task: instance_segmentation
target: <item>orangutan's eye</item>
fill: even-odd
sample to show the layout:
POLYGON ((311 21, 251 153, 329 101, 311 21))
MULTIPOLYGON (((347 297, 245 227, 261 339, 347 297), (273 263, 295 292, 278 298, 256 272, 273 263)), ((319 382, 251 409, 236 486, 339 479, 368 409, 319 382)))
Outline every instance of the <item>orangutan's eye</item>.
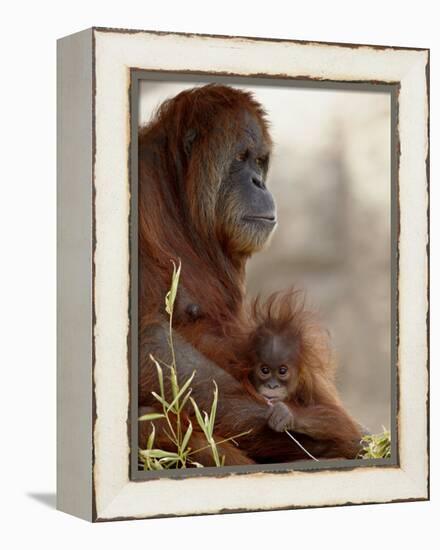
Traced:
POLYGON ((283 375, 287 374, 288 369, 287 367, 283 365, 284 366, 279 367, 279 371, 278 369, 279 374, 283 376, 283 375))
POLYGON ((266 155, 262 157, 257 157, 255 163, 256 161, 257 166, 262 169, 267 165, 269 157, 270 156, 266 155))
POLYGON ((269 374, 270 372, 270 370, 268 366, 264 365, 260 368, 261 373, 265 375, 269 374))
POLYGON ((243 151, 243 152, 237 154, 235 158, 237 160, 235 161, 241 162, 245 161, 247 157, 247 151, 243 151))

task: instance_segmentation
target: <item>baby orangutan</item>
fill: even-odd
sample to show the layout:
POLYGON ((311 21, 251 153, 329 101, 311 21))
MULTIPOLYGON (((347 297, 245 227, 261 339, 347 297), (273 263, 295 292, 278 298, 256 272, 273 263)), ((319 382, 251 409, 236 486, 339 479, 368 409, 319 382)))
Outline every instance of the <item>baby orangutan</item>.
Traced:
POLYGON ((249 340, 249 357, 251 368, 249 379, 258 394, 264 398, 272 407, 268 421, 269 426, 276 431, 283 431, 287 429, 294 429, 294 415, 292 410, 288 405, 289 401, 292 405, 301 403, 301 395, 299 390, 304 386, 305 369, 313 369, 313 363, 318 361, 318 355, 314 356, 308 331, 311 330, 311 314, 304 312, 304 301, 299 299, 299 292, 272 295, 262 307, 258 299, 253 303, 252 316, 255 326, 249 340))
POLYGON ((294 398, 299 374, 298 356, 300 341, 298 337, 287 338, 287 334, 277 334, 272 332, 266 327, 260 327, 257 337, 258 341, 254 350, 258 359, 251 372, 251 382, 258 393, 272 406, 276 406, 270 413, 268 425, 277 432, 286 429, 294 429, 294 416, 290 408, 282 402, 287 402, 294 398))
POLYGON ((345 410, 339 398, 334 382, 333 364, 328 343, 328 335, 319 325, 311 312, 304 310, 304 300, 299 292, 273 294, 263 305, 258 298, 254 303, 251 312, 252 329, 248 339, 244 353, 244 363, 248 365, 247 378, 251 385, 250 391, 257 394, 269 404, 268 424, 271 429, 281 432, 287 429, 307 436, 316 443, 311 447, 324 456, 354 458, 359 450, 359 442, 362 437, 359 426, 345 410))

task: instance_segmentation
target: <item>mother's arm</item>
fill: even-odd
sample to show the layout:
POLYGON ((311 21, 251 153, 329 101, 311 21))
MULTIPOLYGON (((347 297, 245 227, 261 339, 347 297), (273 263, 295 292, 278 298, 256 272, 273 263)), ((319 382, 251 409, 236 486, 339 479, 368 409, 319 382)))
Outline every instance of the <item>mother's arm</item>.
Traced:
MULTIPOLYGON (((232 437, 252 429, 251 433, 238 439, 239 448, 250 458, 262 463, 285 462, 309 458, 284 432, 277 432, 267 424, 274 409, 254 399, 233 376, 208 359, 176 333, 173 333, 177 372, 181 385, 196 371, 192 385, 192 395, 201 409, 209 411, 212 403, 214 384, 215 379, 219 390, 219 395, 215 427, 216 434, 222 438, 232 437)), ((156 324, 145 328, 140 335, 139 404, 141 408, 158 404, 150 392, 159 390, 156 368, 150 358, 150 354, 157 358, 170 364, 171 356, 168 338, 168 326, 156 324)), ((336 457, 355 458, 358 449, 352 441, 336 440, 327 432, 329 425, 326 418, 329 412, 328 407, 324 413, 316 416, 312 408, 307 408, 300 414, 297 410, 297 420, 308 420, 294 427, 298 439, 315 457, 336 457), (310 422, 310 416, 314 417, 314 422, 310 422)), ((340 432, 352 426, 344 414, 339 414, 336 423, 340 432)), ((170 385, 165 376, 165 390, 170 396, 170 385)))
MULTIPOLYGON (((213 381, 217 383, 219 396, 216 419, 216 428, 223 437, 228 437, 250 429, 257 430, 266 427, 269 410, 268 406, 255 400, 246 392, 241 383, 220 367, 208 359, 175 332, 173 332, 173 339, 177 373, 181 385, 196 371, 192 385, 192 395, 200 408, 209 411, 212 403, 214 386, 213 381)), ((169 364, 171 360, 171 352, 168 339, 169 334, 167 325, 155 324, 147 327, 141 331, 139 346, 139 406, 150 406, 158 402, 151 394, 152 391, 159 392, 159 387, 156 369, 149 355, 169 364)), ((165 367, 164 372, 165 391, 170 393, 170 386, 165 367)))

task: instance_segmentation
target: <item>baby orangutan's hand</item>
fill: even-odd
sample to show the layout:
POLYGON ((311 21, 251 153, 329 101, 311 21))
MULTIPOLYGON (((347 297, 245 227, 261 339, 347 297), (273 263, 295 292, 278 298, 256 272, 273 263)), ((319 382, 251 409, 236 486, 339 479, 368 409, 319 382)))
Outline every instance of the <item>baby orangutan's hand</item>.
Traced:
POLYGON ((294 416, 291 410, 288 405, 281 401, 278 401, 271 405, 268 417, 268 423, 269 427, 275 431, 280 432, 284 431, 286 429, 294 429, 294 416))

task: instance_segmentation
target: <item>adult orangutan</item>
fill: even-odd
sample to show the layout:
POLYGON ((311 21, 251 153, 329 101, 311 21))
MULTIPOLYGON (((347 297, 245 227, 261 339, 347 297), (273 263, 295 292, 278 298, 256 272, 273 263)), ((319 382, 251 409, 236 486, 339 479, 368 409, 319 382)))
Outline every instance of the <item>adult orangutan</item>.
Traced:
MULTIPOLYGON (((210 408, 214 379, 220 390, 215 430, 218 437, 227 438, 252 428, 251 434, 240 438, 238 448, 231 444, 221 445, 227 464, 245 464, 255 462, 286 462, 308 457, 283 433, 278 433, 267 425, 273 408, 247 392, 238 376, 230 375, 235 359, 233 341, 246 327, 244 308, 244 280, 246 260, 266 244, 276 225, 276 210, 273 198, 266 186, 271 144, 265 112, 250 93, 222 85, 209 85, 186 90, 161 105, 152 121, 139 132, 139 395, 140 415, 156 403, 150 392, 158 390, 157 374, 149 354, 166 361, 169 356, 164 298, 170 284, 171 260, 181 260, 182 268, 178 297, 174 340, 178 373, 181 380, 186 380, 195 369, 196 375, 192 384, 192 395, 202 409, 210 408)), ((348 416, 338 404, 338 415, 328 408, 325 438, 317 439, 306 433, 296 434, 299 441, 317 457, 355 457, 358 450, 358 433, 347 433, 348 416), (341 433, 347 441, 341 444, 341 433)), ((146 421, 139 424, 139 445, 144 448, 150 428, 146 421)), ((156 444, 167 444, 160 423, 156 423, 156 444)), ((210 466, 210 457, 198 456, 198 461, 210 466)), ((313 388, 319 407, 320 388, 313 388)), ((326 383, 330 390, 337 401, 336 388, 326 383)), ((190 446, 198 447, 196 433, 190 446)), ((299 409, 297 415, 306 413, 299 409)))

